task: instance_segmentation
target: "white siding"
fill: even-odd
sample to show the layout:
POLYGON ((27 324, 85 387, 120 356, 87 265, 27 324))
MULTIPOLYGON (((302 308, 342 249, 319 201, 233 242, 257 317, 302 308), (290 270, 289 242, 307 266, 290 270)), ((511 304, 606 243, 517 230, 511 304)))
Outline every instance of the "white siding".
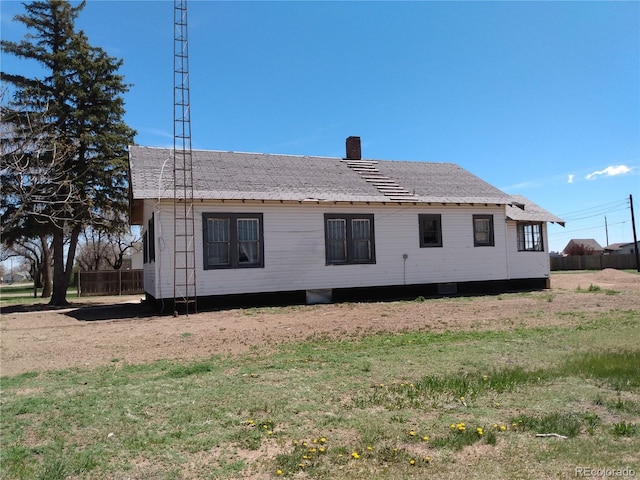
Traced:
MULTIPOLYGON (((516 254, 515 233, 508 235, 504 208, 496 206, 456 207, 383 207, 320 205, 297 205, 196 203, 196 236, 197 292, 198 296, 333 288, 475 281, 508 279, 513 271, 521 278, 539 276, 528 271, 531 266, 515 267, 521 256, 516 254), (262 213, 264 222, 264 268, 204 270, 203 251, 202 214, 215 212, 262 213), (363 265, 325 265, 324 213, 353 213, 374 214, 376 263, 363 265), (420 248, 418 213, 438 213, 442 214, 443 247, 420 248), (495 247, 474 247, 472 214, 493 214, 495 247)), ((156 262, 145 266, 145 290, 157 298, 171 298, 173 294, 173 208, 171 203, 161 203, 155 210, 156 262)), ((145 226, 156 202, 145 202, 145 226)))
POLYGON ((518 251, 517 238, 517 223, 512 221, 507 222, 508 245, 509 279, 532 278, 549 278, 550 274, 550 265, 547 232, 547 224, 543 221, 542 226, 544 251, 540 252, 522 251, 518 251))

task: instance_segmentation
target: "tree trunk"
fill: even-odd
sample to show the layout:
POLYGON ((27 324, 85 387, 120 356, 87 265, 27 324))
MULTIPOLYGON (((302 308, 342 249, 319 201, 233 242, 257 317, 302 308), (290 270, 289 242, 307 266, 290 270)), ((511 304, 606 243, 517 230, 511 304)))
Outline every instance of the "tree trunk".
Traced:
POLYGON ((43 298, 47 298, 51 297, 52 293, 53 274, 52 269, 52 254, 51 249, 48 243, 48 239, 44 236, 41 236, 42 252, 42 263, 40 267, 40 271, 42 279, 42 286, 43 290, 41 296, 43 298))
POLYGON ((82 229, 78 226, 73 228, 71 234, 69 246, 67 254, 67 260, 65 274, 65 279, 67 287, 70 285, 71 278, 72 276, 79 236, 82 229))
POLYGON ((66 294, 71 278, 78 240, 81 228, 76 226, 72 230, 69 242, 69 246, 67 251, 66 266, 64 255, 64 232, 62 228, 58 228, 54 230, 53 239, 53 293, 49 305, 56 306, 65 306, 70 304, 66 298, 66 294))
POLYGON ((69 304, 66 298, 67 283, 66 281, 64 257, 64 232, 62 228, 55 228, 53 235, 52 249, 53 251, 53 289, 51 299, 48 305, 57 306, 65 306, 69 304))

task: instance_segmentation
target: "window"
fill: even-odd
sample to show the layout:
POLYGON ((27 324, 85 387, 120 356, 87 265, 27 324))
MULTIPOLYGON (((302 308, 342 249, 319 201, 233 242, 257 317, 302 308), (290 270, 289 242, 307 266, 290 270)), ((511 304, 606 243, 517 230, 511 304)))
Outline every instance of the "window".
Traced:
POLYGON ((143 264, 145 264, 149 263, 148 252, 148 233, 146 230, 143 235, 142 242, 143 240, 143 264))
POLYGON ((542 223, 533 223, 517 222, 518 240, 518 251, 544 251, 542 232, 542 223))
POLYGON ((149 219, 148 228, 148 262, 155 262, 155 215, 153 212, 151 218, 149 219))
POLYGON ((474 246, 494 246, 494 238, 493 215, 473 215, 474 241, 474 246))
POLYGON ((420 245, 421 248, 428 247, 442 247, 442 239, 441 216, 440 214, 419 214, 419 223, 420 245))
POLYGON ((367 214, 360 215, 356 214, 325 214, 325 230, 326 264, 358 264, 375 263, 374 234, 374 228, 373 215, 367 214))
POLYGON ((203 214, 205 255, 204 262, 204 269, 229 268, 260 268, 264 266, 263 220, 262 214, 225 214, 208 213, 203 214))
POLYGON ((148 221, 147 228, 144 233, 142 238, 143 244, 143 263, 145 264, 150 263, 155 261, 155 215, 153 212, 152 215, 148 221))

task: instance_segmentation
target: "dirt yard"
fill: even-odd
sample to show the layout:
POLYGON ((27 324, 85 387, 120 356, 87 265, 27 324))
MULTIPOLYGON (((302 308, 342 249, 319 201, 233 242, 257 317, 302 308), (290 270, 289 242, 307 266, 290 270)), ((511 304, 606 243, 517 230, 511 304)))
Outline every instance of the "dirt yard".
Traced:
POLYGON ((423 302, 354 303, 276 308, 236 309, 176 317, 155 315, 140 303, 141 297, 118 297, 118 303, 113 305, 114 297, 105 298, 69 309, 49 311, 25 311, 19 307, 4 308, 0 320, 0 376, 10 376, 29 371, 40 371, 72 367, 93 368, 115 362, 140 363, 163 359, 185 360, 206 358, 218 354, 236 354, 248 351, 252 346, 269 347, 281 343, 315 337, 334 338, 355 338, 375 332, 470 330, 497 330, 539 326, 569 325, 614 309, 640 311, 640 275, 610 270, 593 273, 564 273, 552 275, 550 290, 479 297, 429 299, 423 302), (600 287, 601 291, 585 293, 591 285, 600 287), (570 311, 583 315, 562 315, 570 311))

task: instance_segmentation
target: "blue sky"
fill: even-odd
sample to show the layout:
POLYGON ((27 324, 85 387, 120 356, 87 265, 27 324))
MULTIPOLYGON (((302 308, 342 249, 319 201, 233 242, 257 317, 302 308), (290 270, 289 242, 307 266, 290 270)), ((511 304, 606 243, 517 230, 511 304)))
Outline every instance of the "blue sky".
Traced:
MULTIPOLYGON (((606 245, 605 216, 608 226, 608 243, 633 241, 628 196, 633 193, 635 213, 640 218, 640 2, 220 2, 191 0, 188 5, 193 148, 342 157, 346 136, 360 135, 365 158, 456 163, 506 192, 522 194, 567 221, 566 227, 550 226, 550 250, 562 250, 570 238, 593 238, 606 245)), ((111 1, 89 0, 77 23, 92 43, 124 61, 121 72, 132 86, 126 97, 127 123, 138 131, 136 143, 148 146, 173 146, 173 1, 111 1)), ((19 1, 1 1, 2 39, 20 40, 25 31, 10 18, 23 10, 19 1)), ((2 55, 2 70, 12 72, 34 71, 35 67, 2 55)))

